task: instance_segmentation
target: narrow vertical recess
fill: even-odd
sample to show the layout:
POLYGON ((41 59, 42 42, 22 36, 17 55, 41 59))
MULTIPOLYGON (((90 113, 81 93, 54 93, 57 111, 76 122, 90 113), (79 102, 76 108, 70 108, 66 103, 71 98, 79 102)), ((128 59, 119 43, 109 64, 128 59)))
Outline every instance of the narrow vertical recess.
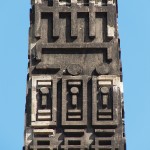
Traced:
MULTIPOLYGON (((57 39, 57 37, 54 37, 53 34, 53 27, 54 29, 53 24, 53 14, 51 13, 42 13, 42 18, 43 20, 47 20, 47 26, 46 24, 47 27, 46 34, 43 35, 47 37, 47 41, 48 43, 52 43, 56 41, 57 39)), ((43 28, 42 30, 44 30, 43 28)))
POLYGON ((48 6, 53 6, 53 0, 48 0, 48 6))
POLYGON ((65 37, 62 38, 66 39, 66 42, 73 42, 75 39, 75 37, 72 37, 71 34, 71 13, 60 13, 60 18, 64 20, 65 20, 65 37))
POLYGON ((102 0, 102 6, 107 6, 107 1, 109 0, 102 0))
POLYGON ((84 34, 83 38, 84 42, 91 42, 93 39, 89 37, 89 13, 78 13, 78 18, 82 19, 82 25, 83 25, 81 29, 80 27, 80 31, 83 27, 83 34, 84 34))

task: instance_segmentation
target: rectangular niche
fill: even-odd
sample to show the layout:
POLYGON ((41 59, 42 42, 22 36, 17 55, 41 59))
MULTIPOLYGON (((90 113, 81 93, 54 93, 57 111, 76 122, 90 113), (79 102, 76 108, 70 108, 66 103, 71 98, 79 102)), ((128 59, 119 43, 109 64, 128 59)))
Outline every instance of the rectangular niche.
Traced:
POLYGON ((43 64, 50 64, 48 65, 56 64, 60 65, 77 64, 83 64, 81 65, 85 68, 92 68, 96 66, 101 64, 106 61, 107 57, 107 49, 93 48, 88 49, 82 48, 75 48, 69 49, 71 48, 54 49, 53 48, 47 49, 49 48, 45 49, 43 47, 42 52, 42 58, 41 60, 43 64))

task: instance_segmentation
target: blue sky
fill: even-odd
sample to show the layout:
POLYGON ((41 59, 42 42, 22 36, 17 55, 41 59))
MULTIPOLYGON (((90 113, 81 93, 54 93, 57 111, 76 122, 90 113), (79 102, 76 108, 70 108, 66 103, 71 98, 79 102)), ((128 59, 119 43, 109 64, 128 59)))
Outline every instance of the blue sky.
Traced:
MULTIPOLYGON (((119 32, 121 40, 122 58, 123 68, 125 111, 126 119, 125 117, 126 128, 127 150, 149 150, 150 120, 150 100, 149 96, 150 90, 150 48, 149 43, 150 35, 150 0, 118 0, 119 6, 119 32)), ((0 150, 21 150, 23 143, 24 121, 24 111, 25 105, 26 85, 27 63, 28 39, 29 15, 30 1, 28 0, 10 0, 12 1, 1 0, 0 17, 0 57, 0 66, 1 70, 0 77, 0 143, 0 150)))

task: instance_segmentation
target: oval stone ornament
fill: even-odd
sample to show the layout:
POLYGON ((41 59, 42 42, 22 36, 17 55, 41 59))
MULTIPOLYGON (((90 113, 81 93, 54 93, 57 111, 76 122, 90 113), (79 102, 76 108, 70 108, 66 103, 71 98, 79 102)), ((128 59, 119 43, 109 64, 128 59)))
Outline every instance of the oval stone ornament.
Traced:
POLYGON ((67 67, 67 71, 72 75, 77 75, 81 74, 82 70, 82 67, 78 64, 72 64, 67 67))
POLYGON ((109 88, 107 87, 102 87, 101 90, 102 93, 105 94, 109 93, 109 88))
POLYGON ((99 74, 104 75, 109 74, 110 70, 109 64, 105 64, 107 63, 100 65, 96 67, 96 72, 99 74))

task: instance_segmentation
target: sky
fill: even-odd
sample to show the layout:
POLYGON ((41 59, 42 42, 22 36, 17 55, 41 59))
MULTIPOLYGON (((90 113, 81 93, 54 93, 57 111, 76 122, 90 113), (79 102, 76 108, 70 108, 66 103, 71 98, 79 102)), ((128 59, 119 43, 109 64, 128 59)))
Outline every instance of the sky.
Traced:
MULTIPOLYGON (((124 90, 125 112, 125 117, 127 146, 127 150, 150 150, 149 146, 150 138, 150 100, 149 96, 150 90, 150 29, 150 0, 118 0, 119 8, 119 17, 118 21, 119 27, 119 33, 121 41, 122 57, 123 70, 124 90)), ((21 150, 24 142, 24 111, 25 107, 26 85, 27 65, 28 39, 29 17, 30 0, 9 0, 11 1, 1 0, 0 5, 0 57, 0 69, 1 67, 0 76, 0 150, 21 150)))

